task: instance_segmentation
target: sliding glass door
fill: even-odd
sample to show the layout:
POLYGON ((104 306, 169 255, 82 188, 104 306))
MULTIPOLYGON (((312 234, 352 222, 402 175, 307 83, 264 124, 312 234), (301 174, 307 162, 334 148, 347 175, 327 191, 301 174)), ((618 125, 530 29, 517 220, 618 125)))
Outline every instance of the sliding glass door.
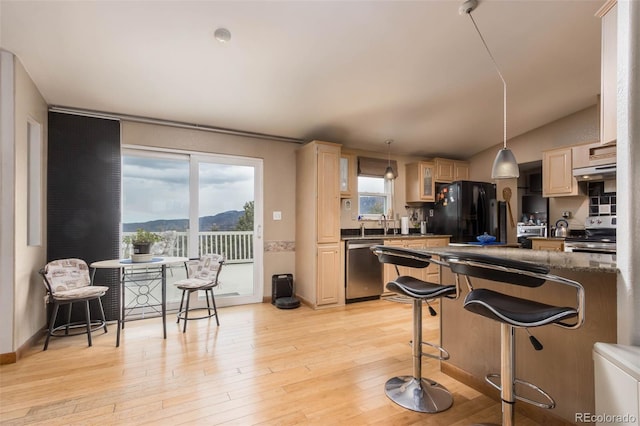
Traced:
MULTIPOLYGON (((159 233, 163 238, 163 242, 155 246, 155 255, 197 257, 207 253, 219 253, 224 255, 226 260, 220 276, 221 285, 216 291, 216 300, 219 306, 258 302, 262 301, 263 278, 262 265, 262 159, 172 151, 153 151, 146 149, 127 148, 123 152, 122 184, 123 188, 122 222, 123 238, 140 228, 159 233)), ((185 277, 184 267, 173 267, 168 276, 168 296, 169 308, 177 307, 181 293, 174 290, 172 282, 185 277)), ((122 257, 129 256, 127 244, 123 244, 122 257)), ((129 295, 129 300, 139 296, 129 295)))

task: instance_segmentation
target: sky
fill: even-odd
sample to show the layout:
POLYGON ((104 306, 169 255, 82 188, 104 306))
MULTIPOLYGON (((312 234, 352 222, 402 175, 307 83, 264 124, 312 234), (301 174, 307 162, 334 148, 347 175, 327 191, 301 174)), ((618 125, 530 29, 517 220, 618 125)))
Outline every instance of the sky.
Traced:
MULTIPOLYGON (((122 166, 122 189, 123 193, 122 216, 122 223, 143 222, 159 219, 186 219, 189 215, 189 162, 185 160, 165 159, 124 155, 122 166)), ((200 208, 198 216, 207 216, 230 210, 242 210, 245 203, 254 199, 253 193, 254 175, 253 167, 210 163, 200 163, 199 172, 200 192, 199 199, 200 208)))

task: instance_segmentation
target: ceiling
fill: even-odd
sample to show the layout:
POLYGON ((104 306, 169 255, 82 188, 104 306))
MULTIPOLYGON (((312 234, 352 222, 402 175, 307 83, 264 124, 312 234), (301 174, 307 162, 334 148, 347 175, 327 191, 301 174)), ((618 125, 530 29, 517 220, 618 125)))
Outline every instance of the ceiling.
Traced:
MULTIPOLYGON (((385 140, 393 138, 393 154, 440 155, 463 159, 502 141, 503 114, 501 82, 468 16, 458 14, 459 1, 31 1, 0 0, 0 47, 17 55, 49 105, 53 105, 155 118, 308 140, 317 139, 338 142, 349 148, 386 152, 385 140), (222 44, 213 37, 218 27, 230 29, 231 41, 222 44)), ((600 20, 593 16, 604 0, 529 1, 525 0, 481 1, 473 15, 506 80, 508 92, 508 138, 595 104, 600 90, 600 20)))

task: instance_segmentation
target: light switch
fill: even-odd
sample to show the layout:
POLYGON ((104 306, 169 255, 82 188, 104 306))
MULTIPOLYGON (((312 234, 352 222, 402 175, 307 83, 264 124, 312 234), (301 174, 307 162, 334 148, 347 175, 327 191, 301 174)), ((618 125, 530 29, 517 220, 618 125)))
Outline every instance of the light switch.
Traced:
POLYGON ((282 212, 280 211, 273 211, 273 220, 280 221, 278 220, 282 220, 282 212))

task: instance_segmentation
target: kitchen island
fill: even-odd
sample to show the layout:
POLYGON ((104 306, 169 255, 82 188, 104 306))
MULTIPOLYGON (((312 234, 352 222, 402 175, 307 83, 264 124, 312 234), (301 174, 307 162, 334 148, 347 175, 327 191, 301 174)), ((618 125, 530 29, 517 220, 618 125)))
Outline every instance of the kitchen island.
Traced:
MULTIPOLYGON (((550 273, 580 282, 585 290, 585 322, 580 329, 569 330, 554 326, 534 327, 529 331, 545 346, 541 352, 533 349, 525 330, 516 330, 516 377, 533 383, 549 393, 556 400, 556 407, 548 411, 520 401, 516 403, 516 408, 542 424, 576 424, 576 413, 595 413, 594 371, 592 353, 594 342, 616 343, 616 271, 615 256, 599 254, 541 251, 507 248, 442 247, 423 250, 436 256, 445 252, 466 251, 545 265, 551 269, 550 273)), ((499 392, 485 382, 485 374, 500 372, 500 323, 465 311, 463 301, 469 290, 461 279, 461 295, 459 300, 442 300, 440 320, 441 344, 451 355, 449 360, 441 362, 441 371, 494 398, 499 399, 499 392)), ((575 292, 564 286, 548 283, 538 288, 527 288, 471 278, 473 288, 489 288, 506 294, 561 306, 576 306, 575 292)), ((443 267, 441 273, 443 283, 454 283, 454 276, 448 268, 443 267)), ((525 396, 536 397, 529 392, 525 396)))

